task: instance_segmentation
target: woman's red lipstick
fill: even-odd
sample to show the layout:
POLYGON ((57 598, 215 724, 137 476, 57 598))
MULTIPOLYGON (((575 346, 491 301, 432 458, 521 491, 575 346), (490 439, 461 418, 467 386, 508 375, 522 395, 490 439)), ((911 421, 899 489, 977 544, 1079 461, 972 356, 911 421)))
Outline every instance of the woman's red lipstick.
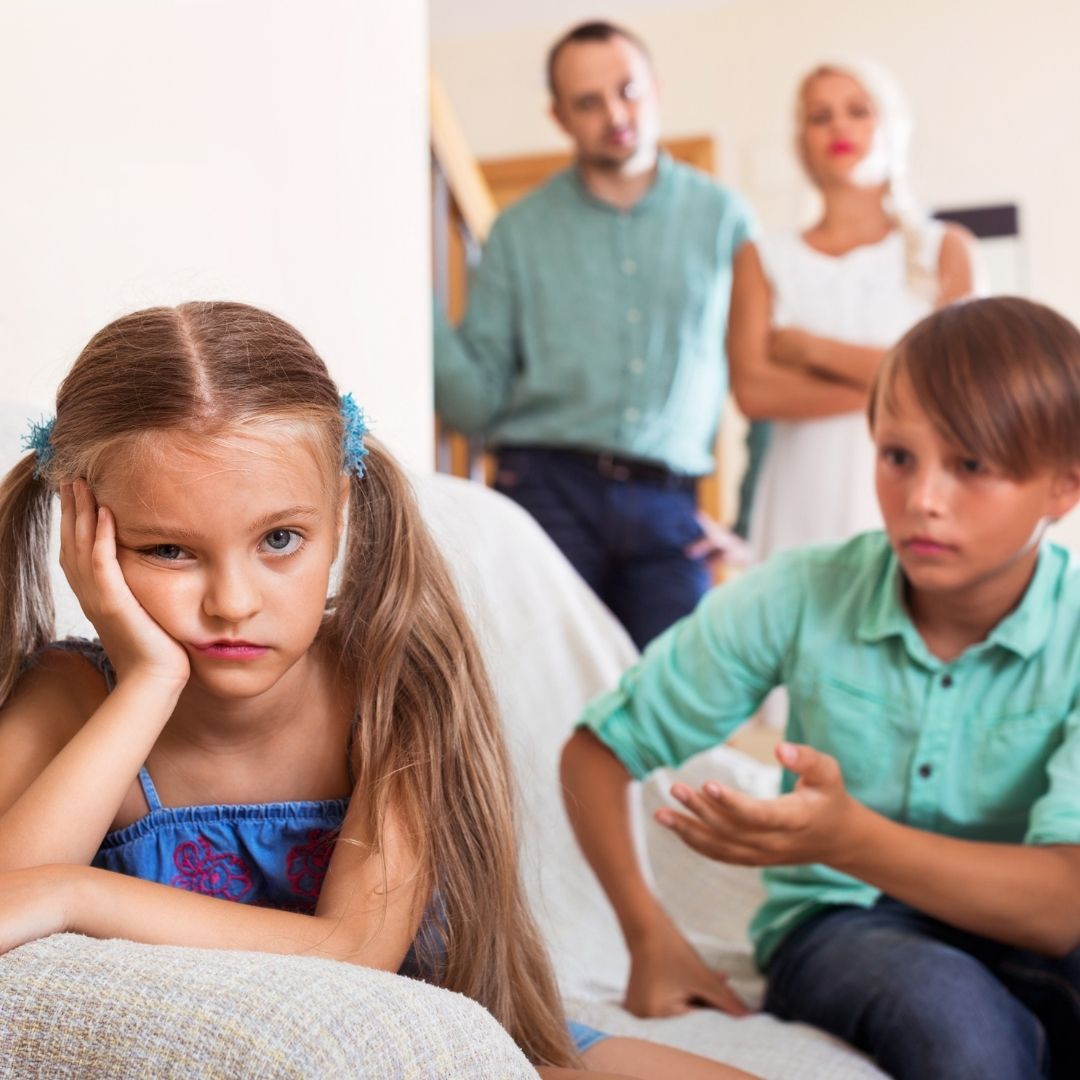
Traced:
POLYGON ((243 661, 256 659, 266 654, 269 647, 240 640, 221 639, 217 641, 193 645, 197 650, 204 655, 217 659, 243 661))
POLYGON ((843 139, 838 139, 830 143, 828 147, 828 154, 835 155, 849 154, 855 151, 856 148, 854 143, 843 139))

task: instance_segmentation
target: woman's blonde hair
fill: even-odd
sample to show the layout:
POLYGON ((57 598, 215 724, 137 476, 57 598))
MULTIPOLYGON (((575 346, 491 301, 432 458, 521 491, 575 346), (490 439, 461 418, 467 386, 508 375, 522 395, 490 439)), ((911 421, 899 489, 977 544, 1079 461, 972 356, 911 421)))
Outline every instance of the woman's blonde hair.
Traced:
POLYGON ((811 84, 822 75, 840 75, 849 77, 860 85, 872 102, 875 112, 877 148, 883 156, 888 214, 904 240, 906 274, 909 287, 932 302, 937 299, 938 283, 937 266, 927 265, 927 232, 928 216, 915 200, 908 178, 909 151, 913 126, 911 114, 904 95, 891 73, 875 62, 864 59, 846 59, 819 63, 801 78, 796 95, 796 151, 808 177, 814 181, 806 158, 803 137, 806 121, 806 100, 811 84))
MULTIPOLYGON (((364 792, 364 833, 377 838, 391 806, 420 846, 421 885, 439 912, 438 929, 416 943, 440 984, 475 999, 490 1011, 534 1062, 560 1065, 574 1062, 554 977, 520 884, 511 773, 496 705, 479 651, 450 575, 418 512, 410 484, 389 454, 371 439, 363 476, 350 479, 347 540, 339 583, 318 638, 336 658, 359 720, 353 754, 358 792, 364 792)), ((140 311, 117 320, 93 336, 59 389, 51 457, 27 454, 0 486, 0 702, 8 697, 25 659, 53 638, 54 620, 47 559, 53 496, 58 484, 83 476, 92 486, 115 449, 134 447, 161 432, 211 437, 249 425, 277 422, 309 431, 337 477, 345 467, 340 396, 321 359, 296 329, 269 313, 238 303, 193 303, 140 311)))

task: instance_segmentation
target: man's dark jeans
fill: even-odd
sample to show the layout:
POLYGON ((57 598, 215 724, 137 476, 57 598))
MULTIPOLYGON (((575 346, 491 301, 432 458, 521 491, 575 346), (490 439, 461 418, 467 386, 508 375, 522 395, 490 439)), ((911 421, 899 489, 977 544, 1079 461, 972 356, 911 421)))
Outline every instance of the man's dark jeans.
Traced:
POLYGON ((640 649, 675 621, 691 611, 712 582, 704 561, 689 559, 683 549, 703 534, 695 516, 695 492, 684 487, 678 490, 651 480, 618 480, 601 475, 586 459, 556 450, 506 448, 500 451, 495 488, 518 502, 539 522, 570 562, 626 628, 640 649))
POLYGON ((786 1020, 798 1020, 823 1028, 872 1056, 883 1070, 901 1080, 1023 1080, 1080 1078, 1080 949, 1057 960, 956 929, 884 896, 873 908, 838 907, 799 926, 786 938, 770 962, 765 1009, 786 1020))

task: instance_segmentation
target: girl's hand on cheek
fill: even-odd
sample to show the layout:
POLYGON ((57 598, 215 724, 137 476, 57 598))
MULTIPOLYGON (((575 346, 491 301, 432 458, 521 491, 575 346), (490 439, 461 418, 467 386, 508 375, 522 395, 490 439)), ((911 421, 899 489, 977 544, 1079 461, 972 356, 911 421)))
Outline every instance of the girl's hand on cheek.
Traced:
POLYGON ((672 793, 692 814, 686 816, 667 808, 656 811, 656 819, 699 853, 727 863, 756 866, 828 863, 844 851, 858 804, 847 792, 837 760, 810 747, 781 743, 776 756, 785 767, 799 776, 794 791, 776 798, 761 800, 709 780, 698 792, 681 783, 673 786, 672 793))
POLYGON ((115 519, 107 508, 98 506, 87 484, 82 479, 61 487, 61 538, 60 561, 66 577, 84 612, 95 628, 120 680, 137 672, 161 680, 170 686, 182 687, 190 676, 190 664, 184 648, 166 633, 138 602, 128 586, 116 557, 115 519))

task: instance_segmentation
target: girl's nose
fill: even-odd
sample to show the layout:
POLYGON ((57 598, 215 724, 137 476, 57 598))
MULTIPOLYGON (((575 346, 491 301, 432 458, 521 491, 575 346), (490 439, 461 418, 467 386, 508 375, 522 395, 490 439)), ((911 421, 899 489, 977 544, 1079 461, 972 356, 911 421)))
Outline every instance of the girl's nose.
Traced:
POLYGON ((203 599, 203 610, 209 617, 233 624, 239 624, 252 617, 261 607, 261 593, 251 576, 238 567, 223 567, 211 575, 203 599))

